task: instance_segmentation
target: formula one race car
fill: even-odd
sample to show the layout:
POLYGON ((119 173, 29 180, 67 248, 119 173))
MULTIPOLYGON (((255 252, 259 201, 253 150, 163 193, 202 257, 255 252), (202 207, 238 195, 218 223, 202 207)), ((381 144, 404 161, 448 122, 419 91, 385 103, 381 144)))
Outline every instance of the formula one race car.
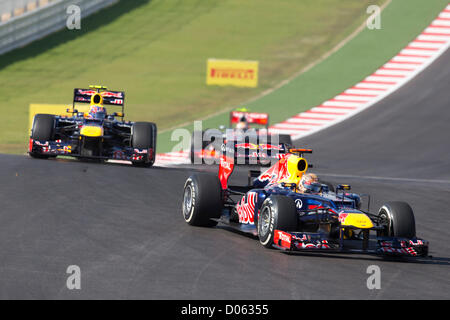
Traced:
POLYGON ((266 113, 259 113, 249 112, 245 108, 230 112, 230 124, 228 129, 223 126, 219 129, 208 129, 204 131, 194 131, 191 141, 191 148, 190 155, 191 163, 206 163, 211 164, 220 160, 220 152, 222 144, 232 141, 238 144, 243 144, 252 145, 254 150, 266 149, 268 145, 273 151, 273 159, 278 159, 276 154, 284 152, 282 150, 274 151, 282 144, 288 147, 292 147, 292 140, 290 135, 283 134, 279 135, 270 134, 268 130, 269 122, 269 115, 266 113), (250 125, 262 126, 262 128, 250 128, 250 125))
POLYGON ((59 116, 48 114, 36 114, 34 118, 28 150, 31 157, 38 158, 47 158, 59 156, 69 156, 84 159, 94 159, 98 161, 111 159, 131 161, 134 165, 149 167, 153 165, 155 159, 157 128, 154 123, 144 122, 134 122, 124 121, 124 92, 107 90, 104 86, 90 86, 90 89, 74 89, 73 107, 66 110, 73 116, 59 116), (89 113, 79 112, 75 108, 75 103, 89 103, 89 113), (122 107, 121 112, 108 114, 104 105, 117 106, 122 107), (118 121, 115 117, 120 117, 123 121, 118 121))
POLYGON ((288 252, 299 251, 359 253, 382 255, 411 256, 428 256, 428 242, 416 237, 415 221, 413 211, 406 202, 388 202, 380 208, 377 215, 361 210, 361 196, 348 191, 352 188, 348 185, 337 185, 334 193, 330 185, 314 181, 308 185, 300 183, 308 174, 308 163, 302 154, 313 152, 308 149, 292 149, 274 165, 251 181, 248 186, 228 186, 228 180, 234 168, 233 157, 222 154, 218 176, 206 174, 195 174, 188 178, 185 184, 182 207, 184 220, 190 225, 209 227, 222 223, 242 232, 250 233, 258 237, 261 244, 268 248, 274 247, 288 252), (371 236, 371 231, 377 234, 371 236))

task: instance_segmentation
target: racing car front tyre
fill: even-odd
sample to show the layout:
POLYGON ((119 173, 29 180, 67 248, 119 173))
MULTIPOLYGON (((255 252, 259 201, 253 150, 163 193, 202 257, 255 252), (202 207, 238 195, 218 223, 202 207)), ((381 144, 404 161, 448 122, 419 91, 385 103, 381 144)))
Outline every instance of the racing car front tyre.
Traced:
POLYGON ((412 208, 407 203, 403 202, 388 202, 381 207, 379 211, 378 215, 380 219, 380 224, 385 227, 383 231, 378 232, 378 236, 395 237, 408 238, 410 239, 416 236, 415 220, 412 208))
POLYGON ((148 159, 148 161, 133 161, 133 165, 138 166, 150 167, 155 163, 156 148, 157 128, 156 124, 149 122, 135 122, 132 127, 132 131, 131 142, 132 147, 138 149, 143 149, 147 150, 152 149, 151 159, 148 159))
POLYGON ((288 231, 296 231, 298 226, 297 212, 294 200, 290 197, 278 195, 272 195, 266 199, 262 205, 257 226, 257 230, 260 243, 267 248, 272 248, 275 230, 288 231))
MULTIPOLYGON (((48 141, 52 139, 54 128, 55 119, 54 115, 46 114, 36 114, 33 122, 31 134, 31 139, 41 141, 48 141)), ((49 158, 49 156, 31 152, 31 149, 29 155, 34 158, 38 158, 45 159, 49 158)))
POLYGON ((222 191, 219 180, 216 175, 200 174, 195 174, 187 179, 184 187, 183 202, 183 217, 187 223, 193 226, 212 227, 218 224, 217 222, 210 219, 217 219, 221 217, 222 203, 222 191))

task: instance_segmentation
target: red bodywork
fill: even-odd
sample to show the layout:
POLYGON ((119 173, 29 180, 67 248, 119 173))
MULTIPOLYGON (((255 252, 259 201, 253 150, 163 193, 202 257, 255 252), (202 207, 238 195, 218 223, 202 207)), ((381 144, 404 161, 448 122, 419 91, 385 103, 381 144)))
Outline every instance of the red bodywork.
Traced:
POLYGON ((219 173, 219 179, 223 190, 227 189, 228 187, 228 180, 234 169, 234 159, 226 156, 227 155, 222 155, 220 160, 219 173))
POLYGON ((268 126, 269 122, 269 115, 266 113, 243 112, 240 111, 232 111, 230 114, 230 125, 235 124, 240 122, 244 116, 248 124, 255 124, 259 125, 268 126))

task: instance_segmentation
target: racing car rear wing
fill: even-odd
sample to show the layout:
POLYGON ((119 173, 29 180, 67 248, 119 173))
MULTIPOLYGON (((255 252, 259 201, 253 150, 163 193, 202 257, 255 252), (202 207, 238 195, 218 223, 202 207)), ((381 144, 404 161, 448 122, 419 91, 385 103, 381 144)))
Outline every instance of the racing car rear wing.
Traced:
POLYGON ((234 170, 234 159, 230 157, 229 158, 226 154, 222 154, 220 158, 220 162, 218 176, 221 184, 222 190, 226 190, 228 187, 228 180, 234 170))
MULTIPOLYGON (((249 161, 256 159, 259 163, 262 159, 268 161, 273 165, 263 173, 258 176, 258 180, 264 184, 272 183, 283 180, 287 182, 288 178, 294 179, 299 177, 310 168, 314 167, 303 157, 303 153, 312 153, 312 149, 290 149, 287 152, 283 143, 278 146, 266 145, 259 145, 248 143, 236 143, 232 149, 224 143, 222 146, 222 154, 221 152, 218 176, 223 190, 228 189, 228 180, 234 169, 237 160, 239 165, 240 156, 245 162, 245 164, 249 164, 249 161), (243 154, 238 154, 241 148, 245 151, 243 154), (275 153, 266 153, 272 149, 275 153), (272 160, 276 160, 275 164, 272 160)), ((253 178, 250 176, 249 181, 253 178)))
POLYGON ((223 143, 222 145, 220 157, 219 171, 218 175, 223 189, 227 189, 228 179, 232 173, 236 164, 239 165, 259 165, 261 166, 272 165, 288 154, 285 144, 255 143, 246 142, 238 143, 229 140, 228 143, 223 143))
POLYGON ((230 114, 230 126, 231 126, 240 122, 242 118, 246 119, 247 123, 249 123, 266 126, 268 129, 269 123, 269 115, 266 113, 243 112, 241 111, 232 111, 230 114))
POLYGON ((108 105, 113 105, 123 107, 125 98, 125 93, 120 91, 110 91, 108 90, 99 92, 99 90, 91 89, 86 89, 74 88, 74 96, 73 103, 90 103, 92 96, 99 93, 103 99, 103 104, 108 105))
POLYGON ((289 153, 296 154, 300 156, 303 156, 303 154, 308 153, 309 153, 309 154, 313 152, 312 149, 303 149, 295 148, 291 148, 290 150, 289 148, 289 153))
POLYGON ((253 143, 248 141, 252 139, 247 139, 242 142, 228 141, 222 144, 221 150, 221 154, 224 154, 228 157, 234 159, 234 163, 240 165, 271 165, 274 161, 278 161, 281 155, 288 153, 288 150, 286 145, 277 141, 256 141, 253 143))

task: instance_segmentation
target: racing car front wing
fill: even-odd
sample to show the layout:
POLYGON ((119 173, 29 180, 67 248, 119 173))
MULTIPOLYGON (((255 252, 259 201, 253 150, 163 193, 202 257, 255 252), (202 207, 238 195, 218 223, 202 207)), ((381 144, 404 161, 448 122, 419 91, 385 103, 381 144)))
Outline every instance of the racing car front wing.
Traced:
MULTIPOLYGON (((278 249, 291 252, 296 251, 323 252, 336 253, 359 253, 389 256, 427 257, 429 242, 418 238, 406 239, 408 238, 383 237, 376 237, 376 244, 374 247, 358 248, 346 246, 344 241, 334 239, 330 239, 323 234, 319 233, 287 232, 279 230, 275 230, 274 235, 274 242, 273 246, 278 249)), ((359 240, 357 242, 363 242, 359 240)))
POLYGON ((60 140, 50 141, 41 141, 30 139, 28 152, 52 157, 59 156, 68 156, 73 157, 94 159, 109 160, 120 160, 138 162, 150 162, 155 156, 153 149, 138 149, 130 147, 126 147, 122 148, 118 147, 113 147, 108 150, 106 154, 99 156, 90 156, 82 155, 74 151, 74 147, 71 143, 60 140))

